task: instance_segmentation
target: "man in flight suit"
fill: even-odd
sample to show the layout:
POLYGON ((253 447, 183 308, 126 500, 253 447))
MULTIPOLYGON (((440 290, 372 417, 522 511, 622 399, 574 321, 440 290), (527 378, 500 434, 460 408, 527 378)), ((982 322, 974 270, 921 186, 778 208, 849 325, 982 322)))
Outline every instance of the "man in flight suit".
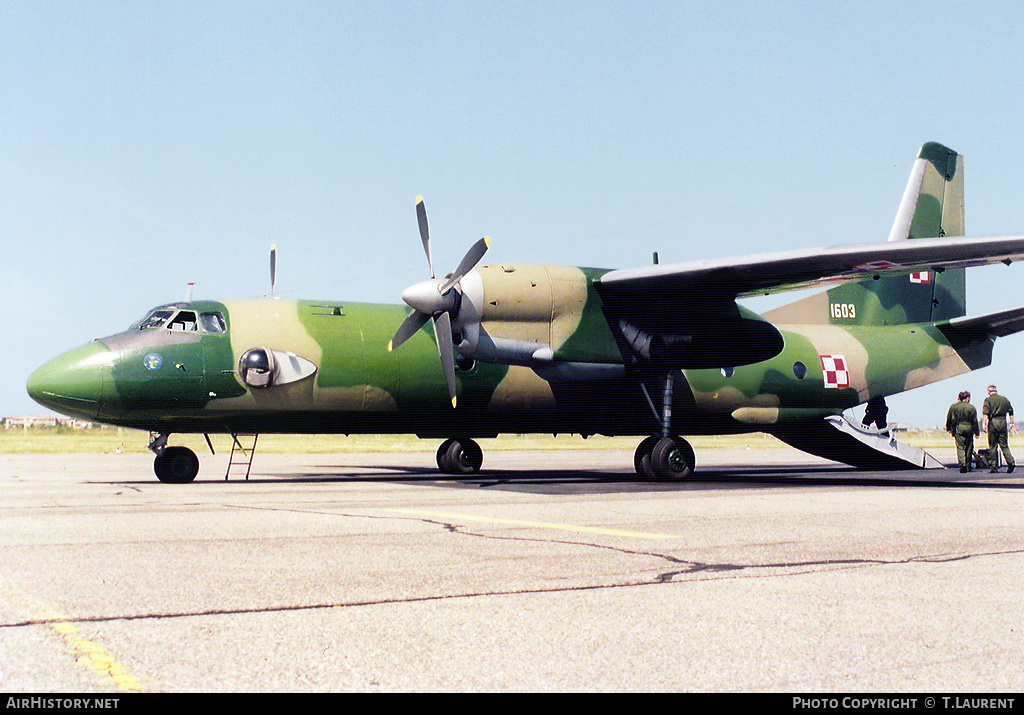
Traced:
POLYGON ((869 427, 875 423, 880 431, 886 430, 887 425, 886 418, 888 411, 888 407, 883 396, 877 396, 869 399, 866 404, 865 413, 862 422, 863 427, 869 427))
POLYGON ((980 434, 976 408, 970 404, 970 392, 964 391, 959 393, 957 402, 950 406, 947 414, 946 429, 955 439, 958 460, 961 474, 971 471, 971 462, 974 451, 974 438, 980 434))
POLYGON ((988 432, 989 458, 992 472, 997 472, 997 446, 1001 451, 1008 468, 1006 472, 1011 473, 1015 468, 1015 460, 1008 446, 1008 435, 1013 423, 1013 409, 1009 400, 1005 397, 998 394, 995 385, 988 385, 988 395, 983 404, 983 428, 988 432))

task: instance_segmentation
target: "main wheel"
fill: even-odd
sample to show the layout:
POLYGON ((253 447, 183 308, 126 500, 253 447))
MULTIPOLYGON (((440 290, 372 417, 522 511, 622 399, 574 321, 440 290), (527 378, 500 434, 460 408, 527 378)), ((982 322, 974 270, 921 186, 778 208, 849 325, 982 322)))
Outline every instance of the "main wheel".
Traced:
POLYGON ((179 484, 192 482, 196 477, 200 468, 200 463, 198 457, 191 449, 181 446, 173 446, 164 448, 163 452, 154 459, 154 471, 157 477, 161 482, 179 484))
POLYGON ((453 474, 471 474, 477 472, 482 465, 483 457, 482 450, 476 442, 471 439, 459 438, 446 440, 439 448, 436 455, 438 465, 442 472, 453 474))
POLYGON ((451 470, 447 462, 447 453, 449 448, 455 440, 451 439, 447 439, 440 445, 436 452, 436 461, 439 471, 446 473, 451 473, 451 470))
POLYGON ((634 467, 636 472, 640 477, 649 478, 655 478, 656 476, 651 465, 651 455, 654 447, 660 439, 658 437, 652 436, 644 439, 637 447, 634 457, 634 467))
POLYGON ((655 475, 662 478, 684 478, 692 474, 695 464, 695 455, 691 446, 684 440, 678 437, 671 436, 659 439, 653 448, 650 458, 651 468, 655 475))

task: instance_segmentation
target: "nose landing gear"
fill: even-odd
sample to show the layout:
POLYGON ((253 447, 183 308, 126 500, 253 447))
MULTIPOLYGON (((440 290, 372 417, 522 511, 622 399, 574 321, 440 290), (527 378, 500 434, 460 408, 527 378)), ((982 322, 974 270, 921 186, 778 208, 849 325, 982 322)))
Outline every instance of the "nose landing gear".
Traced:
POLYGON ((165 447, 162 454, 158 454, 154 461, 154 470, 157 477, 161 482, 179 484, 192 482, 196 477, 200 469, 200 463, 198 457, 191 449, 181 446, 165 447))
POLYGON ((166 483, 182 484, 194 481, 200 469, 200 462, 195 452, 185 446, 166 446, 169 435, 165 434, 153 435, 148 448, 156 454, 154 462, 154 471, 159 481, 166 483))

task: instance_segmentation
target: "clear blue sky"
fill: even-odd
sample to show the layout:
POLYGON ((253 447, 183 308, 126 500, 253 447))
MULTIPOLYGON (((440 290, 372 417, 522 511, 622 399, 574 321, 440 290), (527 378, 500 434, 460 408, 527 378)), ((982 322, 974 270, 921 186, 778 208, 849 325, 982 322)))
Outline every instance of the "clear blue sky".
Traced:
MULTIPOLYGON (((663 263, 886 239, 916 152, 924 141, 937 140, 965 154, 967 232, 972 235, 1024 233, 1024 96, 1022 85, 1024 12, 1017 3, 623 2, 53 2, 5 0, 0 6, 0 330, 0 415, 41 413, 23 387, 33 368, 64 350, 125 328, 154 305, 182 299, 191 280, 198 298, 244 298, 268 292, 268 247, 279 246, 278 296, 397 302, 402 288, 427 276, 413 209, 416 195, 423 194, 430 212, 436 265, 454 267, 470 243, 486 233, 494 239, 488 259, 617 268, 646 265, 657 250, 663 263)), ((980 396, 991 380, 1024 406, 1024 380, 1018 369, 1024 336, 999 340, 993 367, 891 399, 890 418, 923 426, 938 424, 961 388, 980 396)), ((1024 304, 1024 265, 969 271, 969 311, 975 313, 1024 304)))

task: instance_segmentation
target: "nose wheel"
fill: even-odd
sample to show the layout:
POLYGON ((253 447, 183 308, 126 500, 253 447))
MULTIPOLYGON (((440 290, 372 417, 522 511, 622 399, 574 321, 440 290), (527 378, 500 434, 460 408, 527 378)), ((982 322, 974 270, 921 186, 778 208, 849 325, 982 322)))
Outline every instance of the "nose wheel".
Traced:
POLYGON ((192 482, 196 477, 200 468, 200 463, 198 457, 191 449, 181 446, 172 446, 163 448, 161 453, 156 456, 154 463, 154 470, 157 477, 161 482, 179 484, 192 482))
POLYGON ((695 468, 695 454, 690 444, 678 436, 670 435, 665 437, 649 437, 642 441, 635 452, 634 461, 635 470, 639 476, 647 478, 657 478, 678 479, 690 476, 695 468))

